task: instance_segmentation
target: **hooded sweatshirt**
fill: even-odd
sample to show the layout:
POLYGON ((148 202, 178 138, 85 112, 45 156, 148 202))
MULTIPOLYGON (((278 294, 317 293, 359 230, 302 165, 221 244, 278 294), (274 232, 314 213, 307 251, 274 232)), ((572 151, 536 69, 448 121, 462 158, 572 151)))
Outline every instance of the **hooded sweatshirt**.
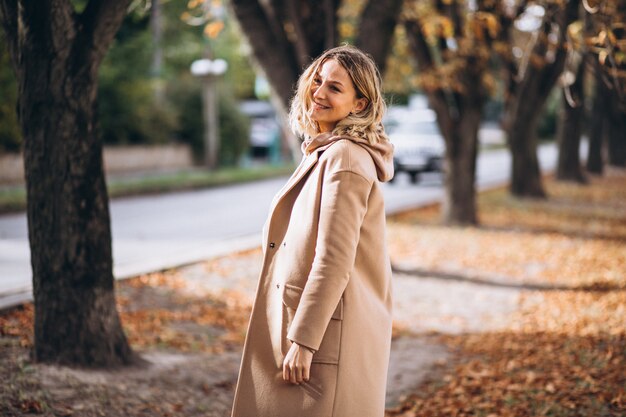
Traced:
POLYGON ((394 174, 393 157, 393 152, 394 148, 390 141, 382 138, 377 144, 371 144, 365 139, 342 135, 333 135, 332 132, 327 132, 304 141, 300 147, 304 155, 307 156, 317 149, 324 150, 338 140, 347 139, 357 144, 367 151, 371 157, 376 167, 377 175, 379 181, 384 182, 390 181, 394 174))

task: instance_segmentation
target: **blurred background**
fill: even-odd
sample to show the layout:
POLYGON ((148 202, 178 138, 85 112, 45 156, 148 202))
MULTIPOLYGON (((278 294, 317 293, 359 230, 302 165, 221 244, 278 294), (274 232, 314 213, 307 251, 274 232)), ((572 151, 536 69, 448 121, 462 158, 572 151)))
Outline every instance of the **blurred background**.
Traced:
MULTIPOLYGON (((188 1, 157 0, 133 2, 99 71, 98 96, 99 135, 104 143, 107 175, 188 170, 205 165, 207 112, 217 117, 217 168, 291 164, 298 153, 285 125, 284 115, 292 85, 303 66, 327 47, 349 42, 373 54, 384 72, 384 87, 390 108, 386 124, 402 159, 397 168, 408 172, 414 182, 419 171, 438 169, 442 164, 414 160, 420 154, 443 158, 445 142, 440 130, 449 131, 449 148, 459 140, 452 126, 468 114, 464 106, 475 107, 480 126, 480 146, 505 147, 507 131, 520 124, 529 125, 540 141, 555 141, 560 121, 565 124, 568 102, 580 114, 578 127, 563 133, 577 136, 595 133, 593 144, 605 136, 615 149, 608 156, 604 145, 600 155, 618 165, 623 163, 624 76, 623 23, 617 18, 620 2, 605 2, 601 11, 586 2, 571 13, 565 10, 565 2, 476 1, 461 3, 446 1, 420 2, 381 1, 374 5, 362 0, 342 1, 323 6, 312 2, 254 2, 264 18, 250 16, 237 1, 188 1), (206 82, 189 70, 193 62, 205 58, 226 61, 226 69, 206 82), (203 89, 216 89, 217 97, 208 109, 203 110, 203 89), (291 74, 291 79, 279 78, 279 72, 291 74), (274 45, 261 41, 274 38, 274 45), (528 116, 525 106, 536 113, 528 116), (270 67, 277 62, 285 68, 270 67)), ((23 144, 16 114, 17 86, 3 34, 0 43, 0 186, 23 182, 19 153, 23 144)), ((599 160, 587 161, 597 172, 599 160)))

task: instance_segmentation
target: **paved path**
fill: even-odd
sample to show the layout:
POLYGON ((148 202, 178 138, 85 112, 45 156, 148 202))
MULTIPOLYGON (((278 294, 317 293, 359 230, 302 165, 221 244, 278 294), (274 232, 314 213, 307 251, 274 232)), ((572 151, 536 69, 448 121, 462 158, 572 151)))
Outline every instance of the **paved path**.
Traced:
MULTIPOLYGON (((285 177, 226 187, 150 196, 116 199, 111 202, 114 268, 115 277, 119 279, 154 271, 178 266, 260 245, 260 234, 272 197, 286 181, 285 177)), ((0 216, 0 309, 31 299, 32 284, 26 220, 25 213, 0 216)), ((394 183, 384 185, 387 213, 391 214, 441 201, 443 194, 440 174, 425 174, 418 185, 410 184, 406 175, 400 175, 394 183)), ((509 178, 510 158, 507 150, 482 152, 478 160, 477 184, 479 189, 483 189, 506 184, 509 178)), ((540 162, 544 171, 554 170, 557 153, 555 145, 545 145, 540 148, 540 162)))

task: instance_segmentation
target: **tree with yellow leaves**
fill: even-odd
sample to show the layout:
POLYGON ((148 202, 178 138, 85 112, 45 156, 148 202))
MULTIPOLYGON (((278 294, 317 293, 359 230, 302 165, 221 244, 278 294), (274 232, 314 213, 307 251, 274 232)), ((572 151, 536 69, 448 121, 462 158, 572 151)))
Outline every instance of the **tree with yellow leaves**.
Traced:
POLYGON ((499 39, 506 47, 502 49, 500 55, 503 59, 504 78, 506 84, 504 125, 512 158, 511 181, 510 189, 513 195, 520 197, 545 197, 538 160, 536 130, 538 121, 548 96, 563 73, 567 52, 566 43, 568 26, 576 20, 578 15, 579 0, 547 0, 540 2, 528 2, 524 0, 503 17, 503 30, 499 39))
POLYGON ((603 1, 597 0, 584 0, 583 5, 587 24, 582 35, 582 45, 587 51, 587 66, 595 81, 594 96, 589 117, 591 125, 589 131, 589 156, 587 160, 587 171, 599 174, 603 172, 604 158, 604 144, 608 142, 608 163, 617 166, 626 167, 626 22, 626 1, 622 0, 603 1))
POLYGON ((446 145, 445 168, 445 197, 443 209, 444 222, 454 224, 473 224, 477 222, 475 191, 476 161, 478 142, 478 131, 483 112, 483 106, 496 84, 489 70, 492 49, 501 29, 498 17, 501 2, 480 0, 473 3, 453 0, 438 0, 428 1, 406 0, 401 17, 412 52, 416 58, 420 73, 420 86, 427 95, 431 106, 437 114, 437 121, 446 145))

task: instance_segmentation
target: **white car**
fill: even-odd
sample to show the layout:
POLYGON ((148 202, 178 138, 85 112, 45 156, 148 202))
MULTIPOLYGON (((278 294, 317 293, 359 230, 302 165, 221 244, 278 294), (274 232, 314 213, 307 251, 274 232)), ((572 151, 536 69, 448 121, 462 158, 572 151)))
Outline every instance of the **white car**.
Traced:
POLYGON ((394 146, 394 165, 396 173, 405 171, 409 174, 412 183, 416 183, 421 172, 442 172, 445 152, 445 145, 444 140, 440 132, 433 113, 428 112, 409 120, 397 121, 391 120, 387 121, 386 129, 390 139, 394 146))

